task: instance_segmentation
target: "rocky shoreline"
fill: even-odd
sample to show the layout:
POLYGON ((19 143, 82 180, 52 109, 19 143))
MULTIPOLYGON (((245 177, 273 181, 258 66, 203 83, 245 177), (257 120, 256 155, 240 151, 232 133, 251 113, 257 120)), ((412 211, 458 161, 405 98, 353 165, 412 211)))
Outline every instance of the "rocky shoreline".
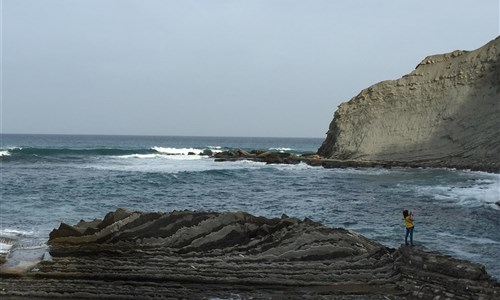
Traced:
POLYGON ((301 220, 284 215, 279 218, 258 217, 242 212, 207 212, 175 211, 167 213, 157 212, 133 212, 120 209, 107 214, 102 220, 82 221, 73 226, 62 223, 59 228, 52 231, 48 243, 50 256, 46 253, 43 261, 22 271, 3 267, 0 272, 0 296, 4 299, 409 299, 500 299, 500 283, 489 276, 481 265, 439 254, 419 246, 414 247, 402 246, 397 249, 391 249, 349 230, 341 228, 329 228, 308 219, 301 220))
POLYGON ((262 150, 254 150, 248 151, 241 149, 216 153, 209 152, 203 154, 215 159, 216 162, 221 162, 247 160, 252 161, 261 162, 269 164, 295 164, 304 163, 311 166, 320 166, 326 168, 391 168, 395 167, 410 168, 450 168, 460 170, 482 171, 492 173, 500 173, 500 166, 495 163, 488 164, 484 163, 466 163, 462 161, 457 161, 453 164, 448 160, 442 160, 402 161, 373 161, 349 159, 346 160, 326 158, 321 156, 316 153, 311 153, 298 155, 287 152, 270 151, 262 150))

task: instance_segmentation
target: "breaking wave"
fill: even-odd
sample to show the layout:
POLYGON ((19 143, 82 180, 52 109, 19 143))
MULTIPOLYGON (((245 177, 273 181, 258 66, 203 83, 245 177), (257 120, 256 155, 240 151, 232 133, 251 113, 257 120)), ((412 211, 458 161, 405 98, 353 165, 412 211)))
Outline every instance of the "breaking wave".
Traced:
POLYGON ((0 236, 7 237, 15 237, 32 236, 34 232, 32 231, 28 231, 19 229, 7 228, 3 228, 5 229, 0 229, 0 236))
POLYGON ((0 149, 0 158, 7 161, 11 160, 30 159, 53 157, 64 158, 85 157, 108 156, 131 158, 153 158, 166 155, 175 156, 201 155, 206 151, 210 151, 211 153, 215 153, 223 151, 223 148, 219 146, 208 146, 204 148, 179 148, 155 146, 150 148, 136 149, 108 148, 93 148, 83 149, 61 148, 47 148, 25 147, 16 147, 0 149))
POLYGON ((198 155, 200 154, 204 151, 200 149, 188 148, 181 148, 161 147, 156 146, 151 148, 153 150, 159 153, 170 155, 198 155))
POLYGON ((17 148, 6 149, 0 150, 2 154, 1 156, 9 156, 13 158, 18 157, 36 157, 59 156, 110 156, 134 154, 143 154, 152 153, 152 150, 148 149, 128 149, 106 148, 77 149, 63 148, 46 148, 24 147, 15 147, 17 148))
POLYGON ((22 239, 28 237, 32 237, 34 232, 32 231, 28 231, 19 229, 7 228, 4 228, 0 229, 0 254, 6 254, 10 252, 12 248, 18 244, 19 239, 22 239))
POLYGON ((294 150, 295 149, 284 147, 278 147, 276 148, 269 148, 270 151, 287 152, 289 152, 294 150))
POLYGON ((10 156, 11 155, 8 150, 0 150, 0 157, 6 156, 10 156))

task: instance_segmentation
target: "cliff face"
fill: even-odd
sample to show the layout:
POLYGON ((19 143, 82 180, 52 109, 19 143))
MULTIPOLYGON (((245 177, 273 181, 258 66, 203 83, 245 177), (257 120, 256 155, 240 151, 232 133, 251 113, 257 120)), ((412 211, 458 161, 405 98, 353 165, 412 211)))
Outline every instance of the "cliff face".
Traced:
POLYGON ((397 80, 385 81, 376 84, 366 89, 346 103, 342 103, 338 108, 330 125, 327 137, 318 151, 319 155, 327 158, 381 161, 421 162, 438 166, 475 167, 480 169, 497 170, 500 166, 500 65, 498 49, 500 45, 500 36, 475 51, 455 51, 450 53, 426 57, 411 73, 397 80))

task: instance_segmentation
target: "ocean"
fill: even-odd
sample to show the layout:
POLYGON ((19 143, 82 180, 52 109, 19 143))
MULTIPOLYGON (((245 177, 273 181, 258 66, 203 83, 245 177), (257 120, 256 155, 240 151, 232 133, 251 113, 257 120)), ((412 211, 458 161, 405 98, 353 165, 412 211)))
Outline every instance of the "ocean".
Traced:
POLYGON ((14 247, 44 247, 50 231, 62 222, 74 224, 83 219, 103 218, 105 214, 118 208, 145 211, 197 210, 202 211, 245 211, 255 215, 278 218, 283 214, 300 218, 309 218, 331 227, 343 227, 354 230, 389 247, 397 247, 404 242, 405 229, 402 214, 403 209, 413 210, 415 221, 414 242, 452 256, 484 264, 491 275, 500 278, 500 207, 496 202, 500 201, 500 174, 447 169, 407 169, 403 168, 383 169, 371 168, 327 169, 300 164, 296 165, 269 165, 250 161, 220 162, 198 154, 207 149, 215 152, 240 148, 246 150, 259 149, 289 152, 299 154, 316 152, 323 140, 315 138, 247 138, 225 137, 47 135, 18 135, 2 134, 1 138, 0 155, 0 251, 5 253, 14 247), (16 244, 9 243, 10 239, 16 239, 16 244))

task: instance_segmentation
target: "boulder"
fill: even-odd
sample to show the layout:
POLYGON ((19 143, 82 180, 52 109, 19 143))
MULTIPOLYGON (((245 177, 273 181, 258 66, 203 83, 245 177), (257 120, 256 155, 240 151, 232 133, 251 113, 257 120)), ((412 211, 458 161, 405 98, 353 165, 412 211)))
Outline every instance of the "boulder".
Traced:
POLYGON ((58 229, 57 230, 53 230, 49 235, 49 239, 54 239, 64 237, 73 236, 71 237, 79 236, 83 235, 83 232, 76 227, 71 226, 65 223, 61 223, 58 229))
POLYGON ((212 150, 208 149, 206 149, 202 151, 201 155, 206 156, 213 156, 213 154, 214 154, 212 150))

